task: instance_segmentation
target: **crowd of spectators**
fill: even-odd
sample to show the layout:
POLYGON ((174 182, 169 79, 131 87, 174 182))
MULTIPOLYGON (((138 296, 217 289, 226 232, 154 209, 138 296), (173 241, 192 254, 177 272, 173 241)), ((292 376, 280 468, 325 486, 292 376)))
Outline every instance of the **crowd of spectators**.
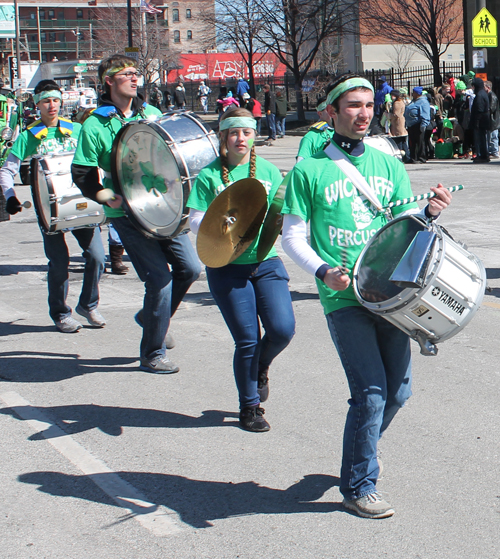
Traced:
POLYGON ((499 159, 498 130, 500 126, 500 113, 498 99, 492 89, 492 83, 479 78, 471 71, 456 80, 451 73, 446 75, 441 86, 424 88, 420 86, 414 87, 410 95, 406 88, 394 89, 388 84, 384 75, 379 78, 376 91, 374 117, 371 128, 371 134, 386 134, 391 136, 398 146, 405 154, 405 163, 420 164, 434 158, 469 158, 476 163, 486 163, 493 159, 499 159))

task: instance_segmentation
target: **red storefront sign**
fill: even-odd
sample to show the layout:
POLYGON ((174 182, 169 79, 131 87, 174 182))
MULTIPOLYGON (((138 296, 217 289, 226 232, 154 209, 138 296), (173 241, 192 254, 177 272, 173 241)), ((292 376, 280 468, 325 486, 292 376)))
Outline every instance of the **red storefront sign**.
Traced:
MULTIPOLYGON (((241 77, 248 78, 248 68, 244 58, 238 53, 211 53, 209 54, 182 54, 179 58, 179 65, 183 68, 170 71, 168 78, 170 82, 180 79, 187 81, 214 80, 237 79, 241 77)), ((279 62, 276 56, 272 54, 256 54, 254 60, 253 68, 255 78, 264 78, 270 76, 283 77, 286 70, 286 66, 279 62)))

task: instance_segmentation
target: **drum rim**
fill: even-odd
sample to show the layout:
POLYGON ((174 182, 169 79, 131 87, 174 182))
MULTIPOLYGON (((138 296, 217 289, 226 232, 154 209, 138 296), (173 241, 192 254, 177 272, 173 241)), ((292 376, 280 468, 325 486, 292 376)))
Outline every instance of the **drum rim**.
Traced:
MULTIPOLYGON (((429 286, 427 285, 419 289, 413 288, 405 288, 396 295, 384 301, 376 303, 372 303, 364 299, 359 291, 357 279, 360 265, 365 254, 370 247, 373 241, 378 235, 398 221, 408 219, 412 219, 421 222, 425 230, 425 220, 418 216, 412 215, 400 216, 390 221, 377 231, 364 247, 357 260, 353 272, 353 287, 357 300, 366 308, 376 314, 383 315, 388 315, 397 312, 411 303, 412 299, 417 298, 417 294, 424 294, 429 286)), ((437 230, 437 238, 439 243, 439 247, 435 244, 432 251, 433 258, 438 250, 443 250, 444 246, 443 233, 439 227, 437 230)), ((438 274, 443 262, 440 260, 437 267, 431 270, 429 277, 431 278, 428 283, 438 274)))
MULTIPOLYGON (((122 185, 118 179, 117 156, 118 146, 122 137, 131 127, 139 124, 143 124, 153 129, 156 133, 160 133, 157 127, 164 133, 165 131, 158 126, 150 126, 156 122, 145 119, 139 120, 126 123, 118 132, 113 142, 111 153, 111 173, 114 186, 122 197, 125 204, 127 216, 137 229, 147 237, 159 240, 163 240, 173 238, 180 230, 181 222, 187 220, 184 217, 184 211, 187 200, 185 192, 184 183, 182 186, 183 208, 181 217, 174 230, 170 235, 161 235, 145 227, 140 220, 135 217, 134 212, 126 197, 123 194, 122 185)), ((179 177, 182 183, 184 182, 179 171, 179 177)), ((174 154, 172 152, 172 156, 178 165, 174 154)), ((168 148, 172 151, 170 147, 166 141, 168 148)), ((161 138, 165 141, 165 136, 161 138)))
POLYGON ((37 156, 33 156, 30 163, 31 179, 31 192, 39 224, 42 229, 46 234, 56 233, 60 232, 56 229, 56 225, 52 223, 52 219, 58 219, 57 204, 50 202, 50 197, 55 195, 53 184, 51 179, 47 175, 48 168, 44 156, 37 156), (49 199, 49 207, 51 222, 50 224, 47 223, 43 212, 40 208, 43 206, 40 195, 40 188, 38 180, 38 173, 39 167, 45 174, 49 199))

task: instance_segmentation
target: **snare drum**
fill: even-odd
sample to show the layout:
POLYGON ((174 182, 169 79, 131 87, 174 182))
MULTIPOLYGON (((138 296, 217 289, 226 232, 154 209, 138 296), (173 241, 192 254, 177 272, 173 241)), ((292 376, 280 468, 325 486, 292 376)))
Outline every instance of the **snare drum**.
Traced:
POLYGON ((477 312, 483 298, 486 286, 486 273, 482 262, 464 246, 454 241, 445 230, 434 223, 428 225, 421 219, 414 216, 403 216, 390 222, 377 232, 362 251, 354 269, 353 286, 357 298, 364 307, 388 320, 418 342, 424 355, 434 355, 438 352, 434 344, 447 340, 461 331, 477 312), (404 263, 409 270, 414 282, 416 277, 420 287, 404 287, 405 283, 393 281, 397 271, 404 263), (426 231, 430 233, 429 242, 425 249, 425 254, 415 254, 417 233, 426 231))
POLYGON ((402 160, 402 154, 400 150, 397 145, 391 137, 386 135, 376 135, 372 136, 367 136, 363 138, 363 142, 368 145, 382 152, 395 157, 400 160, 402 160))
POLYGON ((105 215, 101 205, 83 196, 78 187, 72 182, 71 173, 71 166, 75 152, 65 152, 67 153, 41 157, 37 156, 33 157, 31 163, 31 187, 34 204, 40 226, 46 234, 54 234, 86 227, 95 227, 104 223, 105 215))
POLYGON ((113 181, 123 198, 127 214, 132 223, 147 237, 161 239, 174 237, 186 228, 187 218, 186 204, 194 180, 202 168, 212 162, 218 155, 218 142, 216 134, 208 128, 191 112, 172 112, 164 115, 155 121, 142 120, 126 124, 120 131, 114 141, 111 160, 113 181))

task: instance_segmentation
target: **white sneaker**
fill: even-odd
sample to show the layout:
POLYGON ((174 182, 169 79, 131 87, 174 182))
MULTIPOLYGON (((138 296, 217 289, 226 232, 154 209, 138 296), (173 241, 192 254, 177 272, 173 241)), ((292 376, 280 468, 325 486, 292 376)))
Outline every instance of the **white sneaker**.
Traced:
POLYGON ((366 518, 377 519, 389 517, 393 515, 395 511, 392 508, 389 503, 386 502, 377 491, 354 500, 350 500, 344 499, 343 502, 344 507, 353 511, 360 516, 366 518))
POLYGON ((105 326, 106 322, 102 315, 95 309, 88 311, 84 309, 79 305, 75 309, 77 313, 86 318, 90 325, 94 327, 98 327, 101 328, 105 326))
POLYGON ((59 321, 54 321, 56 327, 60 332, 67 333, 73 333, 77 331, 82 328, 82 324, 81 324, 71 316, 69 316, 64 318, 59 321))

